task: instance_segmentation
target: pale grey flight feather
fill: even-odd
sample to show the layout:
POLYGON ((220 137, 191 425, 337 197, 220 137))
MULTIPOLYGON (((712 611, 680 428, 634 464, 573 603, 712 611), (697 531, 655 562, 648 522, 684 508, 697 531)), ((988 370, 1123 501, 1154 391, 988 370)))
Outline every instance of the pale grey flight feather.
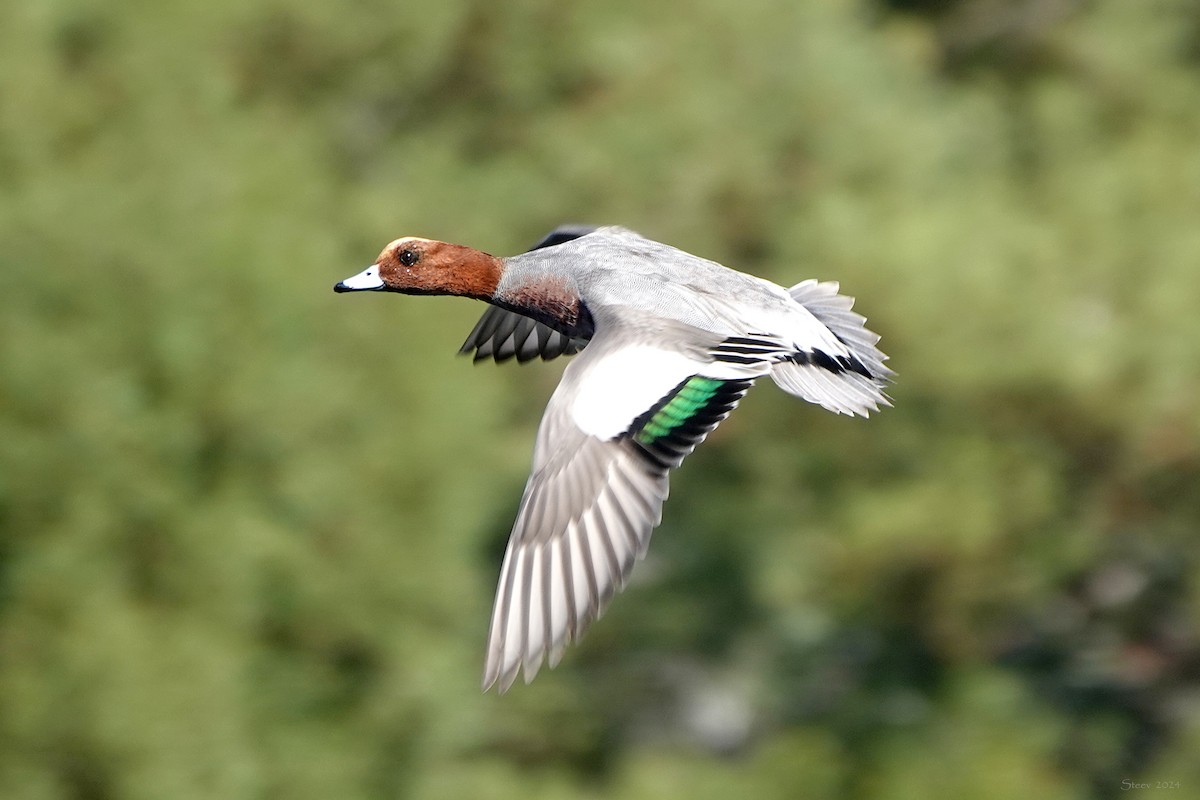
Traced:
MULTIPOLYGON (((553 668, 568 644, 579 639, 590 625, 603 614, 613 596, 623 588, 635 563, 645 556, 653 529, 661 522, 662 506, 669 493, 668 474, 727 414, 723 414, 678 451, 657 460, 626 435, 603 441, 580 430, 570 415, 579 376, 587 373, 589 362, 636 343, 660 342, 662 321, 654 321, 652 329, 631 325, 609 328, 571 364, 547 406, 536 439, 532 467, 503 560, 489 631, 483 689, 496 685, 501 693, 509 688, 521 671, 530 682, 546 659, 553 668)), ((740 398, 738 393, 729 404, 730 412, 740 398)), ((704 349, 688 347, 687 352, 698 354, 704 349)))
POLYGON ((492 616, 483 688, 496 684, 505 692, 523 667, 526 683, 535 676, 545 656, 554 667, 567 644, 578 639, 623 586, 636 560, 644 556, 653 529, 661 522, 661 508, 669 492, 667 471, 651 463, 629 439, 600 440, 583 433, 566 417, 568 401, 552 398, 542 429, 557 431, 551 443, 540 432, 534 468, 525 491, 504 559, 492 616))

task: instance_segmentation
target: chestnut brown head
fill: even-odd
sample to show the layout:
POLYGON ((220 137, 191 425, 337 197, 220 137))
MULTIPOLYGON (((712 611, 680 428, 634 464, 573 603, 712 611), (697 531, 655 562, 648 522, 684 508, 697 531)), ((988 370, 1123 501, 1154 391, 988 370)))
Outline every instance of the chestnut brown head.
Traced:
POLYGON ((500 259, 465 246, 414 237, 405 237, 393 241, 382 250, 375 263, 361 273, 338 283, 334 288, 337 292, 376 290, 415 294, 434 294, 457 295, 486 299, 493 295, 503 269, 500 259))

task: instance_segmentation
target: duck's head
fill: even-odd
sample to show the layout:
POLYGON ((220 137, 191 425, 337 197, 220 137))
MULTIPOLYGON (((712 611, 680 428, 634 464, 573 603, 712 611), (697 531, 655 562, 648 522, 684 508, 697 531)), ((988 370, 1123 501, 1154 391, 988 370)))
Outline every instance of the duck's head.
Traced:
POLYGON ((390 291, 411 294, 428 294, 459 295, 485 299, 493 296, 504 266, 500 259, 469 247, 415 237, 403 237, 388 244, 373 264, 361 273, 337 283, 334 287, 335 292, 364 291, 390 291))

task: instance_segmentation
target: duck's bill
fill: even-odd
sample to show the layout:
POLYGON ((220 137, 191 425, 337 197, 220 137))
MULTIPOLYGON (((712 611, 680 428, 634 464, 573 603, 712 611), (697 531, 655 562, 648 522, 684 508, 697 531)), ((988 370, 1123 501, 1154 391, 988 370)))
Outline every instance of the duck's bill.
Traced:
POLYGON ((378 290, 382 290, 385 286, 379 275, 379 264, 374 264, 359 274, 341 281, 334 286, 334 292, 340 292, 378 290))

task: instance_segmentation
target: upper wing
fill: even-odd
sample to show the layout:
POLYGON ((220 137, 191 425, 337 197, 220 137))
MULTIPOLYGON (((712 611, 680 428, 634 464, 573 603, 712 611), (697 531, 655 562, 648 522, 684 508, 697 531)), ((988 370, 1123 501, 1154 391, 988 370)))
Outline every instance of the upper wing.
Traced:
POLYGON ((526 683, 534 677, 546 656, 554 667, 568 643, 578 639, 623 586, 636 560, 644 556, 668 492, 668 475, 736 405, 751 385, 752 378, 710 378, 694 373, 695 364, 679 354, 646 355, 648 348, 634 348, 589 359, 591 349, 573 364, 549 404, 539 430, 532 471, 505 554, 492 615, 483 682, 484 690, 495 684, 505 692, 523 667, 526 683), (597 402, 594 396, 609 374, 643 374, 647 380, 622 385, 633 397, 597 402), (635 402, 639 412, 628 412, 635 402))
POLYGON ((582 224, 566 224, 558 227, 547 234, 530 248, 530 251, 552 246, 576 239, 597 230, 598 226, 582 224))
MULTIPOLYGON (((473 360, 477 362, 489 358, 501 363, 515 357, 520 364, 540 356, 544 360, 577 353, 587 344, 588 338, 567 336, 541 323, 517 313, 491 305, 484 313, 460 349, 460 355, 474 351, 473 360)), ((555 246, 578 238, 596 230, 596 226, 572 224, 561 226, 552 231, 529 249, 533 250, 555 246)))

